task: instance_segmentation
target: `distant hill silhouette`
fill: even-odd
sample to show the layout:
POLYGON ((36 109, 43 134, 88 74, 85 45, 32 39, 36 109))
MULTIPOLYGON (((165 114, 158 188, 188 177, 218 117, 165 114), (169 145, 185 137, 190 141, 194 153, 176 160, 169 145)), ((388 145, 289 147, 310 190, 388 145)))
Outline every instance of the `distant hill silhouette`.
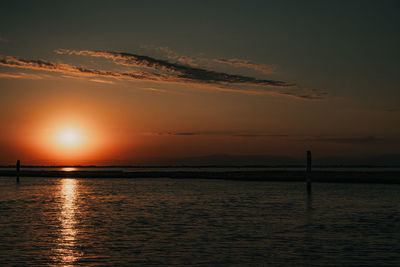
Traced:
MULTIPOLYGON (((299 158, 287 156, 259 155, 240 155, 218 154, 199 156, 176 158, 157 158, 145 159, 140 162, 132 164, 135 165, 157 165, 184 166, 208 166, 212 165, 227 166, 239 166, 260 165, 264 166, 285 165, 305 165, 305 154, 303 158, 299 158)), ((341 166, 352 165, 375 166, 400 166, 400 154, 387 154, 385 155, 381 155, 361 157, 319 157, 314 155, 313 160, 313 165, 334 165, 341 166)), ((117 164, 113 163, 112 165, 127 165, 120 162, 117 164)))
MULTIPOLYGON (((262 166, 278 166, 296 165, 301 166, 305 165, 305 153, 303 158, 299 158, 286 156, 260 155, 241 155, 213 154, 215 155, 210 155, 175 158, 143 158, 139 160, 121 160, 111 159, 91 164, 89 165, 106 166, 253 166, 257 165, 262 166)), ((319 157, 314 154, 313 157, 313 165, 357 166, 400 166, 400 154, 389 154, 372 156, 358 157, 341 157, 337 156, 327 157, 319 157)), ((36 161, 26 161, 22 160, 22 165, 43 165, 36 161)), ((64 165, 62 164, 43 164, 46 165, 64 165)))
POLYGON ((400 154, 384 154, 386 155, 381 155, 361 157, 330 157, 316 158, 314 161, 315 164, 322 165, 358 165, 381 166, 400 166, 400 154))
POLYGON ((170 165, 175 162, 184 165, 231 165, 235 166, 256 165, 293 165, 302 164, 304 160, 286 156, 257 155, 234 155, 217 154, 213 155, 201 156, 192 157, 188 157, 176 159, 171 159, 170 165))

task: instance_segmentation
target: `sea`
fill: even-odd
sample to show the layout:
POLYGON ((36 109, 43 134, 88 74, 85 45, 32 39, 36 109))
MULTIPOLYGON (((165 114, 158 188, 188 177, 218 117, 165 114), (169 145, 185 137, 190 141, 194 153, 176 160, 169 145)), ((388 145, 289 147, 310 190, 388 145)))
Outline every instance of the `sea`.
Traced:
POLYGON ((236 181, 201 179, 101 179, 22 177, 18 185, 13 177, 0 177, 0 266, 230 266, 400 266, 400 185, 366 184, 314 183, 311 194, 307 195, 305 184, 300 182, 274 182, 236 181))

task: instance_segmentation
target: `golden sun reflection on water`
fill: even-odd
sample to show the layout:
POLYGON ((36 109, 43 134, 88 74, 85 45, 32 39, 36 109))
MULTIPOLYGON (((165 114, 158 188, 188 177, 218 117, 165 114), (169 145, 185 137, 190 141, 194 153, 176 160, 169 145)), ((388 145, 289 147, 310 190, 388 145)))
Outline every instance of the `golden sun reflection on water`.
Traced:
POLYGON ((60 231, 60 239, 58 245, 58 258, 63 265, 67 266, 74 263, 78 258, 78 254, 75 250, 76 243, 75 240, 77 231, 76 230, 76 213, 77 207, 76 203, 77 193, 77 185, 78 181, 75 179, 63 179, 61 185, 61 205, 60 220, 61 224, 60 231))

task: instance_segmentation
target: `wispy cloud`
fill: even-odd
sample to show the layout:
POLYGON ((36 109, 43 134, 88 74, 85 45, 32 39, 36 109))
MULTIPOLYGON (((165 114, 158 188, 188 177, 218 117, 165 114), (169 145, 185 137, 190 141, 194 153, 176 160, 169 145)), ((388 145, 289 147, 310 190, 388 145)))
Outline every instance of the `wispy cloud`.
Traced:
POLYGON ((213 83, 228 83, 261 85, 271 87, 298 88, 298 86, 294 84, 282 81, 261 79, 240 75, 236 75, 213 71, 200 68, 196 68, 179 64, 180 63, 172 63, 165 60, 152 58, 152 57, 128 53, 122 52, 112 52, 83 50, 79 51, 73 50, 64 50, 62 49, 55 52, 59 54, 80 55, 106 58, 111 59, 118 64, 143 68, 147 68, 160 71, 166 71, 177 74, 174 78, 190 80, 198 82, 213 83))
MULTIPOLYGON (((169 135, 180 136, 191 136, 206 135, 206 134, 206 133, 196 132, 170 132, 166 133, 169 135)), ((207 134, 208 135, 209 135, 211 134, 207 134)))
POLYGON ((90 81, 100 83, 111 84, 115 84, 113 83, 115 82, 106 80, 100 79, 90 79, 90 81))
POLYGON ((203 57, 201 58, 196 58, 185 56, 180 55, 170 48, 166 46, 165 46, 144 45, 143 44, 142 48, 148 48, 157 51, 159 51, 166 55, 166 57, 170 60, 171 60, 194 67, 198 67, 200 65, 199 62, 208 62, 212 61, 208 59, 203 57))
POLYGON ((26 73, 21 72, 19 73, 0 73, 0 78, 4 78, 21 79, 33 79, 37 80, 45 78, 49 78, 48 77, 47 75, 41 75, 26 73))
POLYGON ((56 51, 57 54, 80 55, 110 59, 117 64, 136 68, 124 72, 90 68, 62 63, 55 63, 43 60, 35 60, 27 59, 11 56, 0 56, 0 65, 9 67, 49 71, 78 76, 118 79, 138 81, 164 82, 190 85, 209 89, 254 94, 262 94, 288 96, 303 99, 321 99, 326 97, 326 93, 320 90, 304 88, 292 83, 277 80, 261 79, 248 76, 224 73, 202 68, 193 67, 147 56, 121 52, 82 50, 73 50, 61 49, 56 51))
POLYGON ((188 65, 197 67, 202 63, 215 63, 229 65, 233 67, 246 68, 251 69, 260 73, 265 74, 271 74, 276 72, 275 66, 268 64, 256 63, 249 60, 235 58, 227 59, 213 59, 204 57, 200 57, 196 58, 185 56, 180 55, 169 47, 163 46, 144 45, 143 48, 149 48, 154 50, 159 51, 164 53, 168 59, 177 61, 177 62, 188 65))
POLYGON ((387 140, 385 139, 372 136, 361 136, 357 137, 316 137, 303 139, 302 141, 324 142, 333 143, 356 144, 360 144, 364 145, 371 144, 378 144, 383 143, 387 140))
POLYGON ((80 50, 82 51, 60 49, 55 52, 59 54, 79 55, 105 58, 112 59, 117 64, 142 68, 147 68, 159 71, 164 71, 169 72, 171 76, 167 76, 172 80, 176 81, 178 80, 205 83, 236 84, 243 84, 263 86, 274 88, 282 88, 301 89, 297 85, 283 81, 262 79, 258 79, 253 77, 231 74, 187 66, 177 63, 172 63, 168 61, 147 56, 122 52, 102 51, 80 50))
POLYGON ((240 133, 238 134, 233 134, 232 136, 248 138, 252 138, 269 137, 277 137, 284 138, 289 137, 289 135, 283 134, 258 134, 244 133, 240 133))
POLYGON ((126 73, 103 70, 92 69, 80 66, 65 64, 54 63, 42 60, 34 60, 24 59, 16 57, 10 56, 5 57, 0 57, 0 65, 2 66, 19 68, 26 69, 41 70, 61 73, 68 74, 72 74, 80 76, 94 76, 112 78, 122 78, 134 80, 157 80, 160 75, 146 72, 138 72, 140 71, 126 73))
POLYGON ((160 89, 161 88, 147 87, 136 87, 136 88, 146 91, 159 93, 163 93, 179 95, 183 95, 184 93, 172 90, 160 89))
POLYGON ((313 136, 293 135, 276 133, 260 132, 252 132, 250 131, 246 132, 224 131, 171 131, 167 132, 144 133, 147 135, 168 136, 196 137, 201 136, 229 137, 238 138, 244 138, 272 140, 282 140, 296 142, 320 142, 340 144, 341 143, 345 144, 362 145, 372 145, 379 144, 396 141, 397 143, 400 139, 390 139, 382 137, 368 136, 349 136, 345 135, 341 136, 313 136))
POLYGON ((224 131, 169 131, 171 132, 167 132, 145 133, 147 134, 154 135, 175 136, 221 136, 228 137, 249 138, 264 138, 268 137, 275 138, 285 138, 289 137, 289 135, 283 134, 274 134, 254 132, 244 132, 224 131))
POLYGON ((236 67, 242 67, 254 70, 264 74, 270 74, 275 73, 275 68, 273 65, 263 64, 256 63, 248 60, 238 59, 235 58, 231 59, 215 59, 214 61, 221 64, 225 64, 230 65, 236 67))
MULTIPOLYGON (((147 56, 122 52, 104 51, 80 50, 81 51, 61 49, 55 52, 59 54, 80 55, 107 58, 112 60, 117 64, 150 69, 160 74, 159 80, 183 83, 206 84, 211 84, 220 86, 224 89, 229 89, 229 85, 240 85, 255 86, 263 88, 271 88, 286 89, 286 91, 274 91, 273 93, 307 99, 320 99, 325 97, 326 93, 315 89, 303 88, 295 84, 276 80, 260 79, 248 76, 231 74, 184 65, 177 63, 172 63, 168 61, 147 56), (159 72, 163 72, 161 75, 159 72)), ((156 74, 153 71, 152 75, 156 74)), ((247 91, 242 89, 242 92, 247 91)))

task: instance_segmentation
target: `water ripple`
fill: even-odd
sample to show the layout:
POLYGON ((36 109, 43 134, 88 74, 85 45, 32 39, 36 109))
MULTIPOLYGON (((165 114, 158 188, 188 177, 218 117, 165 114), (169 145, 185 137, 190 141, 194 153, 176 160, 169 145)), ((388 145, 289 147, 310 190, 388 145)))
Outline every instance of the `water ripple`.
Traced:
POLYGON ((62 266, 95 265, 203 265, 213 266, 224 265, 322 266, 398 266, 400 262, 398 247, 400 240, 400 204, 399 185, 315 184, 312 199, 306 196, 304 183, 242 182, 202 180, 145 179, 140 180, 118 179, 68 179, 24 178, 17 187, 11 178, 0 178, 0 265, 43 265, 62 266))

